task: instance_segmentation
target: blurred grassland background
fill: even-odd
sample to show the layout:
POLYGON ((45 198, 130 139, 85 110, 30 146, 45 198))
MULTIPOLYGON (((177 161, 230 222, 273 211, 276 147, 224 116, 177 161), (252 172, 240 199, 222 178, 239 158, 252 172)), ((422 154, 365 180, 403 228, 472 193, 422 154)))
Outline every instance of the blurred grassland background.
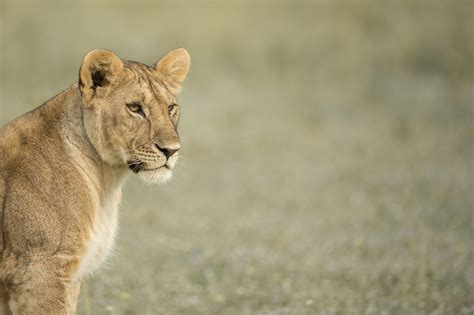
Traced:
POLYGON ((83 55, 93 48, 109 48, 124 58, 151 64, 170 49, 184 46, 192 55, 192 67, 179 102, 182 106, 180 129, 184 152, 173 181, 165 186, 146 186, 132 177, 125 188, 117 250, 107 267, 88 280, 79 302, 79 314, 474 314, 473 114, 474 1, 266 1, 103 2, 1 1, 1 87, 0 124, 36 107, 75 81, 83 55))

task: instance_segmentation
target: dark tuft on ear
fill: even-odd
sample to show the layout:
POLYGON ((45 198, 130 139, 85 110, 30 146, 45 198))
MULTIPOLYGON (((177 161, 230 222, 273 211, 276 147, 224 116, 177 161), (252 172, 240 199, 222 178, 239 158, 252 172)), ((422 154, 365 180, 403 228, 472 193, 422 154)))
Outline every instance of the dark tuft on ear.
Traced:
POLYGON ((101 49, 97 49, 88 53, 85 57, 81 66, 79 76, 79 86, 83 97, 87 104, 92 98, 94 98, 101 93, 97 93, 99 88, 105 88, 120 77, 120 75, 123 69, 123 62, 111 51, 101 49))
POLYGON ((95 69, 91 71, 92 85, 93 83, 92 88, 101 87, 103 87, 108 84, 108 81, 106 77, 106 73, 100 69, 95 69))

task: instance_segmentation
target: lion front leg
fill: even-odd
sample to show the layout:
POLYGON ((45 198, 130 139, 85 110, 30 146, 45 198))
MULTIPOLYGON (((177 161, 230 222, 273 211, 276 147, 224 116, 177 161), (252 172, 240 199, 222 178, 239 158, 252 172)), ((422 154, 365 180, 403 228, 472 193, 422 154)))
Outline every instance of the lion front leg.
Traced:
POLYGON ((76 264, 75 261, 63 257, 57 258, 27 259, 18 265, 13 274, 9 275, 6 285, 8 293, 8 303, 10 310, 14 315, 18 314, 39 315, 55 315, 64 314, 71 315, 75 313, 78 293, 80 284, 72 282, 71 271, 76 264))
POLYGON ((75 314, 77 305, 78 298, 79 298, 81 284, 78 280, 76 283, 72 284, 69 288, 68 297, 68 301, 67 299, 68 306, 67 306, 70 311, 71 314, 75 314))
POLYGON ((4 282, 0 282, 0 315, 10 315, 11 313, 8 306, 8 297, 7 293, 6 288, 3 283, 4 282))

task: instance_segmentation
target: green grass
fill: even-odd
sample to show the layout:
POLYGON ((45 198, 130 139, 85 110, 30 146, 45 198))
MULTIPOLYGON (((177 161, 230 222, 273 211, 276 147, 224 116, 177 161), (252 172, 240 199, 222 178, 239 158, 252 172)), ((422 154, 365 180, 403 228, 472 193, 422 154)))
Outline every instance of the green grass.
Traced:
POLYGON ((180 128, 184 154, 173 181, 165 186, 145 186, 133 177, 126 185, 117 250, 107 267, 86 282, 88 295, 80 297, 79 314, 133 314, 474 314, 473 123, 473 3, 469 1, 446 2, 414 1, 385 2, 373 1, 261 4, 224 2, 111 4, 2 3, 1 124, 45 101, 75 80, 82 56, 93 47, 109 48, 125 58, 152 63, 172 47, 186 47, 192 55, 192 68, 180 101, 183 113, 180 128))

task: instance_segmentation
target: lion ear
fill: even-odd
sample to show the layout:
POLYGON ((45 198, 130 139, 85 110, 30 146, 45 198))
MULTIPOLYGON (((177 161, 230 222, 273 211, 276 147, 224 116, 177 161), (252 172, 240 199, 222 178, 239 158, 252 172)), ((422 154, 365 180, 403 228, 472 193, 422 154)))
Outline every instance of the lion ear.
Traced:
POLYGON ((190 56, 188 52, 183 48, 179 48, 169 52, 162 58, 157 62, 155 67, 158 73, 168 88, 172 93, 176 95, 180 92, 182 83, 187 75, 190 65, 190 56))
POLYGON ((91 51, 85 56, 79 72, 79 86, 84 98, 89 101, 116 80, 123 69, 123 62, 113 52, 102 49, 97 49, 91 51))

